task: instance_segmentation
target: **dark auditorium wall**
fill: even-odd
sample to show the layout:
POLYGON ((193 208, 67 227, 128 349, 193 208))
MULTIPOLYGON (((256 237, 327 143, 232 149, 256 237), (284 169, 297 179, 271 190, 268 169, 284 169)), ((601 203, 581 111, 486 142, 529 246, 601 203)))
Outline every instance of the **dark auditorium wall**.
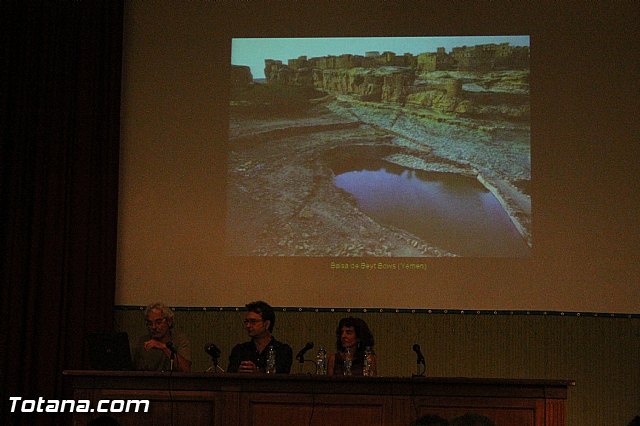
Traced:
POLYGON ((64 396, 62 370, 86 367, 84 337, 87 332, 108 329, 112 326, 116 267, 120 109, 123 3, 109 0, 90 2, 3 2, 0 15, 2 30, 0 45, 0 212, 0 306, 4 320, 0 329, 0 425, 39 425, 62 424, 65 416, 46 413, 8 414, 10 396, 28 399, 57 398, 64 396))
MULTIPOLYGON (((376 339, 376 352, 379 357, 379 374, 387 376, 409 376, 416 373, 416 357, 411 348, 414 343, 419 343, 425 356, 428 376, 461 377, 553 379, 573 379, 577 384, 569 389, 567 416, 569 426, 625 425, 640 410, 640 318, 625 316, 609 317, 603 316, 547 314, 531 315, 458 312, 431 314, 426 313, 300 312, 278 311, 274 335, 279 339, 289 342, 296 352, 310 340, 317 346, 306 354, 310 360, 320 344, 335 351, 335 327, 340 317, 352 315, 366 319, 376 339)), ((201 308, 191 311, 177 310, 176 324, 192 338, 194 371, 204 371, 211 366, 211 360, 203 350, 205 343, 215 343, 221 350, 220 367, 225 367, 233 344, 247 340, 241 321, 243 313, 231 310, 203 312, 201 308)), ((129 309, 115 309, 116 328, 130 333, 132 337, 145 332, 142 311, 129 309)), ((294 361, 292 373, 311 372, 313 366, 307 362, 300 371, 300 365, 294 361)))

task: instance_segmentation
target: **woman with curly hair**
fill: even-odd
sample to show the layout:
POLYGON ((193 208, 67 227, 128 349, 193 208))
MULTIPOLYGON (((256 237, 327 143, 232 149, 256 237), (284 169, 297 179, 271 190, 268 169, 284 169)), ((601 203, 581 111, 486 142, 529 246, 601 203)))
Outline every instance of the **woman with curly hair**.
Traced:
MULTIPOLYGON (((328 361, 328 375, 341 375, 345 374, 345 361, 351 358, 351 375, 363 375, 364 359, 367 347, 373 352, 374 344, 374 338, 366 322, 359 318, 347 317, 340 320, 336 329, 336 353, 330 355, 328 361)), ((377 360, 375 354, 372 356, 371 375, 377 375, 377 360)))

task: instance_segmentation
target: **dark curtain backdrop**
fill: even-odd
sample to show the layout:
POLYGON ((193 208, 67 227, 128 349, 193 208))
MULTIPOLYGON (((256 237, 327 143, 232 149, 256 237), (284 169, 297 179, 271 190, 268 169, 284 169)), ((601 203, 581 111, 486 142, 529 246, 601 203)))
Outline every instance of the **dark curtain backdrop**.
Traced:
POLYGON ((59 424, 66 420, 63 416, 50 414, 16 415, 9 413, 9 396, 17 396, 28 399, 61 397, 64 393, 62 370, 87 367, 84 337, 87 332, 112 329, 115 284, 120 95, 122 52, 123 3, 119 1, 96 1, 34 2, 11 1, 2 3, 1 100, 0 196, 2 271, 1 303, 3 320, 0 329, 2 424, 59 424))

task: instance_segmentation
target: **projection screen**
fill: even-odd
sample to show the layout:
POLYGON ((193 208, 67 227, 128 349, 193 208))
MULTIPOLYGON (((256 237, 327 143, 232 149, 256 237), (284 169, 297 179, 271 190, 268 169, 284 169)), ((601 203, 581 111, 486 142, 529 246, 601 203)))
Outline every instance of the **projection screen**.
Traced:
MULTIPOLYGON (((355 1, 321 11, 314 2, 222 2, 185 4, 133 2, 126 4, 122 98, 117 305, 142 305, 158 299, 175 306, 232 308, 260 298, 280 307, 309 308, 353 307, 598 312, 638 312, 637 265, 632 238, 617 234, 628 219, 601 202, 614 185, 612 173, 591 174, 596 159, 591 135, 584 132, 585 117, 575 113, 591 106, 570 80, 562 50, 571 21, 562 30, 551 24, 548 12, 529 6, 458 7, 444 2, 436 9, 416 0, 401 10, 373 1, 365 14, 355 1)), ((615 158, 624 136, 613 135, 609 150, 615 158)))

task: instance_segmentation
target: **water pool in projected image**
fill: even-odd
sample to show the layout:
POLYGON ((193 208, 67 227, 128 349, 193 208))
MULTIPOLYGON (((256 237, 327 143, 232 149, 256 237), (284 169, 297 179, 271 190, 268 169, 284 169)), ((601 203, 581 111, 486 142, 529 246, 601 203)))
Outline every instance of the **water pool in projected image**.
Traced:
POLYGON ((486 257, 522 257, 530 255, 530 249, 495 196, 474 178, 455 174, 426 172, 407 169, 384 162, 375 162, 365 166, 361 164, 348 170, 336 171, 335 185, 354 196, 361 210, 378 222, 400 228, 415 234, 431 244, 461 256, 486 257))

